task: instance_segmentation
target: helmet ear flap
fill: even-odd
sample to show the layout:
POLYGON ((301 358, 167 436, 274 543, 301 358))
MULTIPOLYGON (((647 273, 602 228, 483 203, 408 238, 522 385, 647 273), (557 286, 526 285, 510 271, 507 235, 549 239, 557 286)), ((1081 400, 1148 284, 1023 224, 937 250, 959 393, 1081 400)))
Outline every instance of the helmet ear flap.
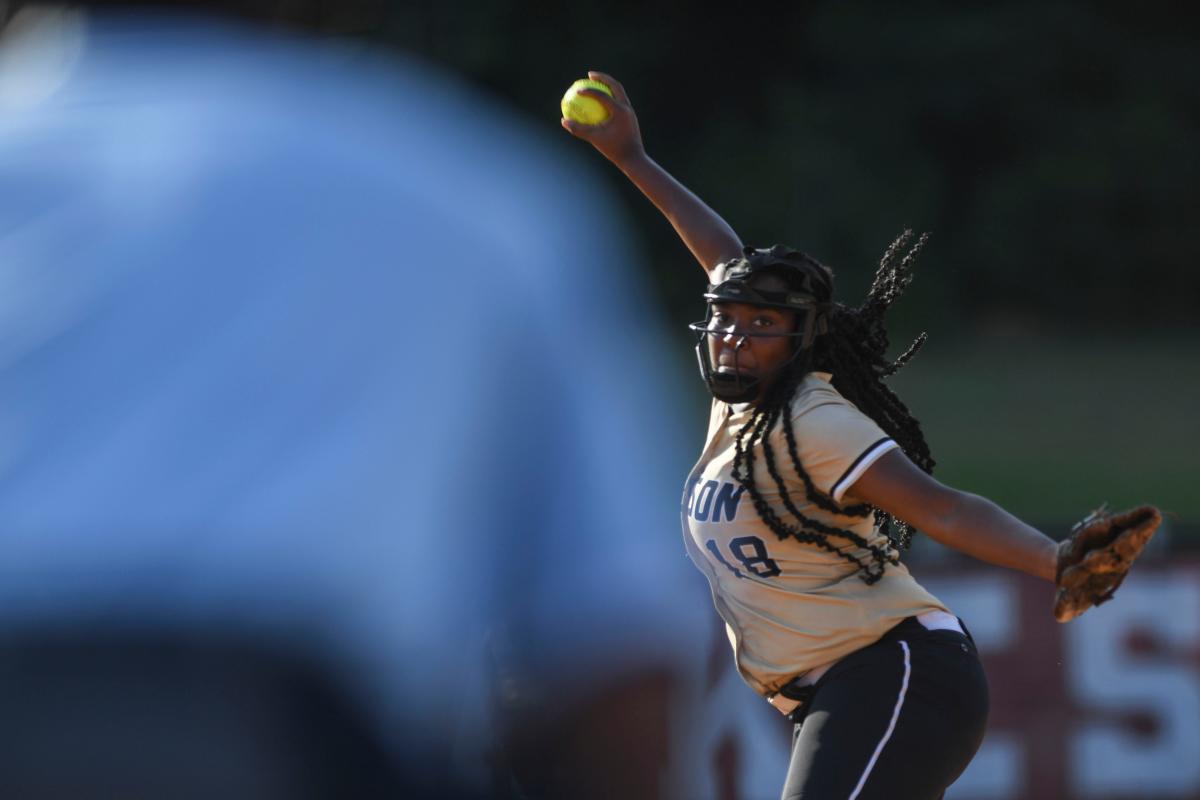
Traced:
POLYGON ((813 346, 817 337, 829 333, 829 324, 827 311, 824 307, 800 313, 795 330, 800 336, 796 350, 810 350, 813 346))

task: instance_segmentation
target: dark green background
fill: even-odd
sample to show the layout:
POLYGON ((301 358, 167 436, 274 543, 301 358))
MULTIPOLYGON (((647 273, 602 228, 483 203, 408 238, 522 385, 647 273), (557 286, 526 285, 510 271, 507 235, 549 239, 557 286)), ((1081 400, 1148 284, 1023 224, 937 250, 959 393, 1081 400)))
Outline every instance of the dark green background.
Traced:
MULTIPOLYGON (((910 293, 894 310, 895 339, 928 329, 931 343, 894 384, 924 423, 944 481, 987 495, 1036 522, 1063 523, 1104 500, 1120 505, 1149 500, 1177 513, 1176 529, 1200 523, 1196 454, 1200 446, 1200 328, 1194 318, 1200 287, 1196 148, 1200 138, 1200 37, 1179 4, 1091 4, 807 3, 748 13, 702 14, 693 3, 618 6, 595 2, 544 5, 492 2, 390 7, 373 24, 378 37, 454 69, 555 131, 561 91, 589 68, 609 72, 623 81, 637 109, 648 151, 726 216, 748 244, 787 241, 835 267, 843 300, 860 298, 881 251, 904 226, 933 233, 910 293)), ((678 327, 700 314, 701 275, 664 220, 601 157, 563 134, 565 147, 575 147, 626 201, 667 313, 678 327)))
MULTIPOLYGON (((1155 502, 1178 514, 1167 521, 1179 531, 1200 526, 1196 452, 1200 447, 1200 327, 1194 319, 1200 288, 1196 147, 1200 139, 1200 30, 1183 3, 791 3, 703 13, 695 3, 531 3, 508 0, 295 2, 232 3, 239 14, 382 44, 445 67, 518 109, 558 147, 579 154, 580 173, 563 177, 585 187, 604 181, 623 199, 653 279, 646 282, 679 335, 680 364, 691 367, 683 324, 701 315, 701 275, 666 223, 598 154, 558 129, 558 100, 566 87, 590 68, 610 72, 624 82, 638 111, 648 152, 721 211, 749 244, 790 243, 835 267, 843 301, 861 298, 881 251, 904 226, 933 233, 910 292, 893 311, 894 341, 928 329, 931 342, 894 383, 924 424, 945 481, 992 497, 1031 520, 1060 525, 1100 502, 1155 502)), ((687 383, 703 408, 702 385, 687 383)))

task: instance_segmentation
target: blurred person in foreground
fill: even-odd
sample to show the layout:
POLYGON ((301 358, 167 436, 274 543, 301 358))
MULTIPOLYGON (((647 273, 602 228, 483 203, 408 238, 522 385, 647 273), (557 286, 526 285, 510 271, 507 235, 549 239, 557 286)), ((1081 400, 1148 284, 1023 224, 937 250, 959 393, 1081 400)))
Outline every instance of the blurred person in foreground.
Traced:
POLYGON ((0 49, 0 637, 5 713, 0 793, 6 796, 482 796, 513 778, 495 764, 501 707, 552 716, 616 674, 672 657, 674 643, 697 640, 699 605, 676 540, 669 482, 679 442, 644 299, 625 234, 603 194, 578 192, 561 177, 577 168, 495 103, 421 64, 212 17, 25 8, 8 22, 0 49))

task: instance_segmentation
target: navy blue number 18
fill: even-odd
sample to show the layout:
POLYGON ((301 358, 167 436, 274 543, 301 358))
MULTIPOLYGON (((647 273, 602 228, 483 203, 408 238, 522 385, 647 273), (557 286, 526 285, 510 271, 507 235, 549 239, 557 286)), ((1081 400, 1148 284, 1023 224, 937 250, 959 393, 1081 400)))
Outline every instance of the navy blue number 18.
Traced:
MULTIPOLYGON (((782 573, 776 562, 768 556, 765 546, 762 540, 754 536, 743 536, 730 540, 728 546, 729 552, 742 566, 755 575, 764 578, 773 577, 782 573)), ((706 543, 706 547, 716 559, 740 578, 746 577, 743 573, 724 558, 715 540, 709 539, 706 543)))

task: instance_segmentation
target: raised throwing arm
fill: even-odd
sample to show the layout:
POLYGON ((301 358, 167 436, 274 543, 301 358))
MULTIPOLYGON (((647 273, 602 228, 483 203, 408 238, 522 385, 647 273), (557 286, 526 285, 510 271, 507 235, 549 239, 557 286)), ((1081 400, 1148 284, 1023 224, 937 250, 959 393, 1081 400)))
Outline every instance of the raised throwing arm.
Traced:
POLYGON ((590 143, 627 176, 630 180, 665 216, 712 281, 715 265, 741 255, 742 244, 738 236, 726 221, 646 154, 636 115, 622 85, 615 79, 601 72, 589 71, 588 76, 612 88, 612 98, 599 91, 588 89, 582 92, 605 106, 609 110, 610 117, 598 125, 586 125, 563 118, 561 125, 571 134, 590 143))

